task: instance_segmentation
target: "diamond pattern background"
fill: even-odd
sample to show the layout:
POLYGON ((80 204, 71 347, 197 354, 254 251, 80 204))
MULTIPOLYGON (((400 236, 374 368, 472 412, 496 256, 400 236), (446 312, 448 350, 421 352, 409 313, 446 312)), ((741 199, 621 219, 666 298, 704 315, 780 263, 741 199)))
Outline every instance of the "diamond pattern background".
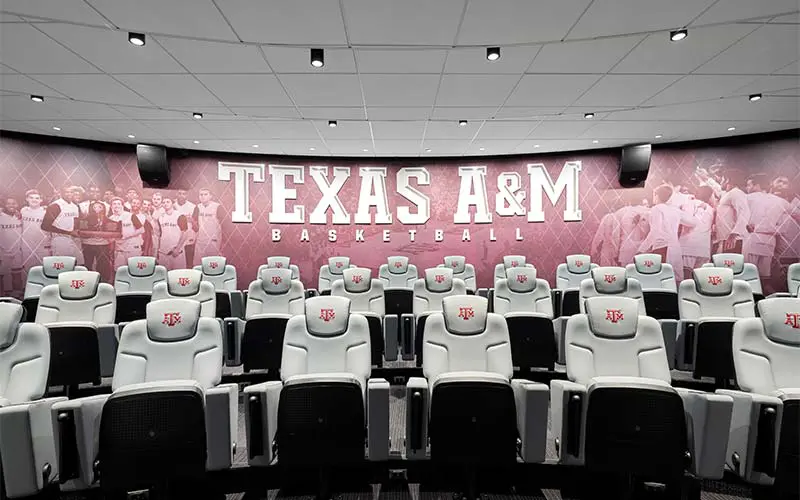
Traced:
MULTIPOLYGON (((638 203, 651 197, 651 189, 672 175, 689 180, 696 168, 720 164, 727 168, 741 168, 748 173, 765 172, 771 178, 787 175, 796 195, 800 184, 800 145, 792 139, 729 148, 659 148, 653 152, 650 175, 644 188, 623 189, 617 183, 617 152, 586 152, 479 160, 455 159, 432 159, 423 165, 415 161, 372 159, 319 160, 316 164, 351 167, 351 176, 338 195, 352 217, 356 211, 360 186, 357 167, 388 165, 387 189, 391 214, 396 221, 396 206, 411 204, 396 193, 396 171, 403 166, 425 166, 431 174, 431 185, 418 188, 431 199, 431 220, 423 226, 405 226, 399 223, 363 226, 366 242, 355 242, 356 225, 269 225, 268 214, 271 208, 271 184, 268 175, 265 183, 251 184, 251 207, 254 223, 227 223, 223 229, 223 252, 239 272, 239 286, 244 289, 268 255, 288 255, 300 268, 306 287, 316 287, 319 267, 332 255, 348 254, 356 265, 377 269, 390 254, 408 255, 420 270, 440 264, 445 255, 462 254, 475 266, 479 287, 491 286, 495 266, 506 254, 523 254, 536 265, 542 277, 554 283, 556 267, 568 253, 587 253, 602 216, 626 203, 638 203), (525 216, 501 217, 494 212, 492 224, 453 224, 452 219, 458 202, 458 165, 486 165, 490 210, 494 210, 498 173, 519 172, 523 191, 528 191, 527 164, 542 162, 555 180, 566 161, 581 161, 579 198, 583 218, 582 222, 563 222, 564 196, 552 208, 544 196, 546 223, 528 223, 525 216), (272 228, 282 229, 282 241, 274 244, 271 239, 272 228), (434 242, 434 230, 444 230, 444 242, 434 242), (300 242, 300 235, 303 228, 308 229, 310 241, 300 242), (391 242, 382 242, 382 230, 391 230, 391 242), (338 241, 329 242, 328 231, 336 229, 338 241), (470 229, 471 241, 463 242, 462 230, 470 229), (417 229, 415 241, 410 241, 408 229, 417 229), (488 241, 491 227, 498 241, 488 241), (523 239, 515 241, 517 227, 523 239)), ((36 188, 47 198, 66 182, 84 186, 93 183, 104 189, 115 187, 142 189, 132 146, 90 146, 43 142, 17 136, 0 138, 0 191, 22 202, 26 189, 36 188)), ((190 190, 189 199, 196 201, 198 188, 208 187, 223 206, 233 210, 233 182, 217 181, 217 162, 225 161, 308 166, 316 163, 309 159, 191 152, 188 156, 172 159, 172 184, 166 195, 179 188, 190 190)), ((306 170, 305 184, 296 186, 298 199, 286 205, 305 205, 307 217, 322 196, 306 170)), ((781 257, 796 257, 800 250, 800 227, 785 228, 790 240, 778 248, 781 257)), ((143 188, 143 196, 150 197, 155 190, 143 188)), ((785 289, 785 282, 775 281, 775 289, 785 289)))

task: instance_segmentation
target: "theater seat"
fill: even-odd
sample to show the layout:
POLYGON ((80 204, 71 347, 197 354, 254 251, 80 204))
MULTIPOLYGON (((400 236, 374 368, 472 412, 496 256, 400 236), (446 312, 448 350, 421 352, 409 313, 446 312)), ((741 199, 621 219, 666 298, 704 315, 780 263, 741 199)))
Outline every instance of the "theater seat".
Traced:
POLYGON ((305 300, 305 315, 292 317, 287 324, 281 366, 281 380, 248 386, 245 390, 248 458, 251 465, 267 465, 273 462, 277 449, 278 464, 284 467, 319 467, 322 477, 330 467, 364 464, 366 435, 367 460, 384 461, 389 457, 389 384, 385 379, 370 379, 371 368, 370 337, 368 323, 363 315, 350 312, 350 300, 344 297, 322 296, 305 300))
POLYGON ((101 377, 112 376, 117 351, 118 329, 114 323, 116 312, 116 295, 112 285, 101 282, 100 274, 93 271, 71 271, 59 274, 57 284, 47 285, 41 291, 36 316, 36 322, 45 325, 50 331, 51 356, 49 371, 49 385, 54 386, 66 386, 71 392, 81 383, 101 383, 101 377))
POLYGON ((51 353, 48 330, 43 325, 21 322, 24 310, 20 304, 0 303, 0 469, 2 473, 4 498, 16 498, 38 494, 59 477, 53 429, 50 413, 52 405, 60 401, 66 401, 65 397, 42 399, 47 389, 48 371, 51 353))
POLYGON ((743 255, 731 253, 712 254, 712 262, 703 264, 703 267, 721 267, 733 269, 734 279, 746 281, 751 287, 755 302, 757 302, 764 298, 760 276, 757 266, 751 263, 745 263, 743 255))
POLYGON ((231 317, 240 318, 243 316, 243 298, 242 294, 238 289, 237 275, 235 266, 227 264, 227 258, 220 256, 210 256, 202 258, 200 266, 195 266, 194 269, 202 272, 202 279, 213 284, 216 292, 216 317, 222 319, 231 317))
POLYGON ((800 371, 796 368, 800 357, 800 298, 773 298, 759 302, 760 318, 748 318, 737 321, 733 329, 733 357, 739 390, 720 390, 716 392, 732 397, 735 403, 726 458, 729 468, 746 481, 758 485, 776 485, 769 498, 797 498, 799 485, 797 472, 800 468, 800 371))
POLYGON ((409 288, 413 287, 414 283, 418 278, 417 267, 409 262, 408 257, 402 256, 390 256, 387 263, 380 266, 379 271, 379 279, 383 281, 385 288, 409 288))
POLYGON ((260 266, 258 270, 257 277, 261 276, 261 271, 266 268, 291 269, 291 279, 296 280, 300 280, 299 266, 290 263, 290 258, 286 256, 271 256, 267 258, 267 263, 260 266))
POLYGON ((218 321, 201 314, 201 305, 195 299, 169 298, 151 302, 147 307, 146 319, 129 323, 123 330, 110 394, 77 399, 55 404, 52 411, 58 422, 57 429, 62 490, 83 490, 93 485, 96 473, 103 491, 118 493, 168 484, 201 484, 206 470, 219 470, 231 467, 237 437, 238 387, 234 384, 220 385, 222 365, 222 337, 218 321))
POLYGON ((191 299, 201 302, 201 307, 200 314, 204 317, 216 318, 216 294, 214 285, 211 283, 202 279, 202 272, 198 270, 188 269, 168 270, 166 282, 159 283, 154 286, 152 296, 152 301, 160 300, 170 298, 184 298, 191 299))
POLYGON ((416 358, 416 366, 422 366, 424 330, 426 321, 430 315, 436 312, 441 312, 443 299, 453 295, 466 295, 466 287, 463 280, 454 278, 453 270, 449 268, 438 267, 426 269, 424 278, 417 280, 414 285, 413 315, 402 315, 401 320, 401 341, 404 361, 416 358))
MULTIPOLYGON (((638 299, 615 296, 597 296, 586 299, 585 313, 572 316, 567 323, 567 380, 552 380, 551 385, 551 423, 560 464, 584 465, 590 473, 600 473, 607 477, 621 476, 638 478, 657 483, 680 485, 687 471, 699 478, 721 478, 724 470, 724 456, 727 443, 726 424, 730 422, 733 402, 730 397, 671 387, 666 352, 658 322, 654 318, 638 315, 641 306, 638 299)), ((599 497, 609 492, 592 490, 599 497)), ((688 498, 676 494, 675 498, 688 498)))
POLYGON ((167 277, 167 269, 163 266, 157 265, 154 257, 130 257, 126 266, 122 266, 117 269, 114 283, 114 287, 117 295, 117 309, 115 323, 119 324, 145 318, 146 305, 150 302, 153 288, 156 284, 165 282, 167 277))
POLYGON ((384 329, 386 337, 386 342, 384 348, 384 357, 386 361, 397 361, 401 342, 400 327, 400 320, 404 314, 413 314, 413 285, 418 278, 418 271, 416 266, 409 263, 408 257, 402 256, 389 256, 386 264, 382 264, 379 269, 379 279, 384 283, 384 294, 386 313, 384 320, 384 329))
POLYGON ((350 264, 350 258, 339 256, 337 257, 332 257, 328 259, 328 264, 321 266, 319 274, 318 285, 318 291, 320 295, 330 295, 330 290, 333 283, 334 282, 342 279, 342 274, 344 270, 355 266, 350 264))
POLYGON ((293 315, 303 315, 305 294, 302 282, 292 279, 292 272, 288 267, 274 268, 263 267, 258 279, 249 284, 244 320, 237 318, 225 319, 225 331, 228 350, 232 355, 227 363, 231 366, 244 365, 245 372, 255 369, 263 369, 277 372, 280 368, 284 334, 287 322, 293 315))
POLYGON ((789 264, 787 271, 787 292, 777 292, 770 295, 769 298, 782 297, 798 297, 800 290, 800 262, 789 264))
POLYGON ((520 368, 520 372, 524 374, 534 367, 553 369, 557 354, 557 346, 554 332, 551 290, 547 281, 537 277, 537 270, 533 267, 517 267, 511 266, 505 271, 506 277, 496 281, 493 294, 494 312, 503 316, 507 322, 510 338, 513 365, 520 368))
POLYGON ((31 267, 28 271, 26 284, 22 304, 26 311, 25 321, 30 322, 35 322, 39 295, 44 287, 48 285, 57 284, 59 274, 72 271, 87 271, 86 267, 76 265, 76 258, 69 256, 48 256, 43 258, 42 265, 31 267))
POLYGON ((467 293, 474 294, 477 290, 475 269, 473 265, 466 263, 466 258, 463 256, 448 256, 444 257, 444 263, 437 266, 451 269, 453 272, 453 278, 462 280, 465 284, 467 293))
POLYGON ((580 311, 579 304, 579 289, 582 281, 589 277, 589 271, 599 265, 592 263, 589 255, 579 254, 574 254, 566 256, 566 262, 561 264, 557 267, 556 278, 556 287, 553 300, 556 308, 555 317, 575 315, 580 311))
POLYGON ((641 286, 648 315, 657 319, 679 319, 677 300, 677 287, 672 265, 663 262, 660 254, 639 254, 634 257, 634 263, 626 265, 626 273, 628 277, 638 280, 641 286))
MULTIPOLYGON (((371 278, 371 269, 357 267, 348 269, 343 272, 343 279, 334 282, 331 289, 331 296, 347 297, 351 302, 350 312, 360 314, 366 318, 368 322, 373 366, 382 367, 384 348, 385 344, 397 339, 395 330, 393 339, 384 339, 384 321, 385 311, 384 286, 381 280, 371 278)), ((397 351, 396 346, 392 351, 397 351)))
POLYGON ((693 279, 681 282, 678 293, 680 317, 676 347, 676 369, 692 371, 696 377, 707 376, 714 377, 718 383, 725 385, 735 377, 731 348, 731 336, 734 323, 740 318, 749 318, 755 315, 752 291, 747 281, 735 279, 731 268, 704 267, 693 270, 693 279))
POLYGON ((430 442, 430 459, 437 465, 453 465, 467 468, 466 483, 460 483, 468 498, 475 498, 477 480, 473 468, 477 466, 487 466, 501 469, 516 466, 518 452, 523 462, 544 462, 547 425, 548 389, 546 385, 521 379, 511 379, 513 369, 509 333, 502 315, 488 312, 488 301, 485 297, 461 295, 444 298, 442 310, 431 315, 426 326, 424 345, 423 378, 411 377, 406 388, 406 433, 405 450, 407 459, 424 459, 428 457, 426 444, 430 442))
POLYGON ((503 257, 503 262, 496 265, 495 267, 494 278, 493 282, 495 283, 500 280, 506 279, 506 270, 513 269, 519 267, 532 267, 534 265, 526 262, 526 257, 522 255, 510 255, 503 257))

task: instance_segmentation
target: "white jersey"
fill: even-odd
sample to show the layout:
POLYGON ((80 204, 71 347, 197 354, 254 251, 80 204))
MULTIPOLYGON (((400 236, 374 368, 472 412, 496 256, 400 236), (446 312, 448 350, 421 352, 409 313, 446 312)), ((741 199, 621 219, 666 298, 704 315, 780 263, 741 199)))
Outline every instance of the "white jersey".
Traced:
POLYGON ((71 232, 75 230, 75 224, 80 215, 79 208, 75 203, 67 202, 61 198, 60 198, 53 203, 60 207, 60 212, 53 222, 53 226, 64 231, 71 232))
POLYGON ((753 232, 746 235, 743 247, 743 253, 748 254, 772 257, 775 251, 779 226, 785 219, 788 213, 790 216, 793 210, 791 205, 785 200, 773 194, 762 192, 756 192, 746 195, 750 212, 749 224, 753 232))
POLYGON ((171 214, 165 213, 158 218, 161 232, 159 244, 159 252, 166 253, 170 251, 179 243, 182 232, 186 230, 186 220, 184 215, 174 209, 171 214))
POLYGON ((218 214, 220 204, 212 201, 207 205, 201 204, 197 205, 198 211, 198 223, 199 229, 196 241, 205 243, 212 242, 219 242, 221 237, 221 226, 218 214))
POLYGON ((176 201, 174 204, 174 209, 185 216, 189 225, 187 230, 187 234, 186 245, 190 245, 195 243, 196 238, 196 234, 191 224, 191 219, 193 215, 196 205, 193 203, 187 200, 184 204, 180 204, 176 201))
POLYGON ((740 188, 733 188, 722 196, 717 207, 716 218, 716 236, 715 241, 725 241, 733 232, 743 238, 747 233, 746 227, 749 222, 750 217, 749 206, 747 200, 747 196, 740 188))
POLYGON ((40 229, 46 210, 44 206, 35 209, 28 206, 21 208, 22 224, 22 238, 28 248, 33 252, 45 255, 49 254, 50 238, 50 234, 40 229))
POLYGON ((689 194, 683 193, 676 189, 671 196, 667 203, 680 209, 684 211, 690 211, 691 207, 691 202, 693 201, 693 197, 689 194))
POLYGON ((690 228, 686 228, 679 237, 681 249, 684 256, 697 257, 710 259, 711 253, 711 234, 714 217, 714 209, 706 203, 700 200, 691 200, 690 204, 684 206, 687 215, 695 220, 695 226, 690 228))
POLYGON ((121 228, 122 238, 116 241, 116 251, 132 252, 136 250, 141 250, 143 242, 142 234, 144 233, 144 229, 142 225, 138 228, 134 225, 133 216, 137 218, 137 222, 141 221, 135 216, 128 212, 123 212, 117 216, 113 214, 108 218, 121 223, 121 228))
POLYGON ((634 261, 634 257, 638 252, 638 248, 649 232, 649 208, 642 206, 631 206, 624 207, 616 212, 620 222, 620 235, 621 241, 619 249, 619 261, 623 266, 634 261))
POLYGON ((22 232, 22 219, 15 215, 10 215, 4 212, 0 212, 0 252, 7 255, 13 255, 18 258, 21 256, 22 232))
POLYGON ((674 206, 666 204, 658 204, 651 208, 649 222, 650 230, 646 238, 639 247, 640 253, 662 248, 667 248, 667 262, 671 264, 676 273, 683 267, 683 262, 681 248, 678 236, 679 227, 683 224, 693 228, 695 222, 682 211, 674 206))

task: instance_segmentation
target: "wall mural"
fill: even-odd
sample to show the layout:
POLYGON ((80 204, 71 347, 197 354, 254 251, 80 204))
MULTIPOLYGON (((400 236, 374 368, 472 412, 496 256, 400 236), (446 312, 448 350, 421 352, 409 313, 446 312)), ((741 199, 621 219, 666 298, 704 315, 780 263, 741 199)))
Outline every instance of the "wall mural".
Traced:
POLYGON ((800 148, 796 137, 725 148, 654 148, 650 173, 644 188, 623 189, 617 183, 618 153, 585 152, 501 158, 413 159, 311 159, 195 152, 172 160, 172 182, 169 189, 144 189, 138 175, 134 148, 112 149, 42 142, 40 137, 0 136, 0 170, 2 202, 0 217, 0 295, 21 295, 27 270, 48 255, 73 255, 111 282, 114 270, 131 256, 153 255, 170 269, 196 265, 202 256, 220 254, 238 268, 240 288, 245 288, 269 255, 286 255, 300 267, 305 287, 316 287, 319 268, 333 255, 348 255, 354 264, 376 270, 391 255, 406 255, 420 270, 442 264, 444 255, 464 255, 475 267, 479 286, 492 286, 494 266, 509 254, 523 254, 552 285, 556 267, 570 253, 590 253, 594 262, 606 265, 628 264, 637 252, 658 251, 681 274, 706 262, 720 249, 739 253, 758 266, 767 292, 786 289, 785 268, 800 259, 800 148))

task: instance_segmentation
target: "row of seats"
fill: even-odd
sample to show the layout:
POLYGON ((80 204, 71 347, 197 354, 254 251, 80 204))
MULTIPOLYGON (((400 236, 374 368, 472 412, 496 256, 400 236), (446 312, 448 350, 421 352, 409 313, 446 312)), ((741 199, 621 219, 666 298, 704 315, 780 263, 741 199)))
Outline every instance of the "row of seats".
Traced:
MULTIPOLYGON (((442 298, 440 311, 429 315, 424 334, 422 376, 408 380, 404 458, 470 466, 489 463, 496 466, 545 461, 548 412, 560 464, 583 465, 591 471, 632 474, 667 483, 679 482, 686 472, 701 478, 721 478, 725 466, 757 485, 796 481, 800 396, 796 363, 800 355, 800 298, 771 298, 759 302, 760 316, 735 322, 731 344, 739 389, 707 393, 671 387, 666 347, 658 320, 640 314, 641 301, 631 297, 593 296, 583 300, 583 312, 572 316, 566 323, 567 380, 554 380, 550 386, 513 377, 513 361, 508 319, 489 310, 487 298, 462 294, 442 298)), ((128 491, 176 480, 195 480, 208 471, 230 468, 236 451, 238 386, 221 383, 223 340, 221 322, 203 315, 199 301, 172 297, 148 303, 145 318, 126 324, 120 333, 111 394, 74 399, 42 398, 47 388, 49 359, 56 354, 50 342, 58 334, 40 324, 22 323, 22 305, 0 303, 0 406, 0 462, 7 495, 12 498, 36 493, 57 478, 63 491, 82 490, 97 485, 109 491, 128 491)), ((371 376, 372 340, 367 316, 352 311, 353 302, 344 296, 305 299, 302 314, 289 318, 282 343, 280 380, 247 386, 245 412, 248 456, 251 465, 326 466, 389 459, 389 383, 371 376)))

